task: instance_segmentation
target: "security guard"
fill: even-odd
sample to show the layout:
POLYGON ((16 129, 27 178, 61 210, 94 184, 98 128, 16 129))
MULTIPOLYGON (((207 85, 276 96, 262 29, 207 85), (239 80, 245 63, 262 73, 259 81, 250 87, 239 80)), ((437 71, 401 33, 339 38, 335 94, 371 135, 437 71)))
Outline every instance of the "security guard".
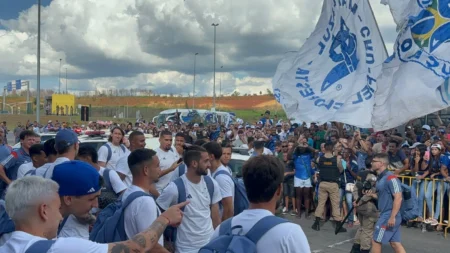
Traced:
POLYGON ((379 214, 377 209, 375 200, 369 195, 364 195, 365 192, 370 189, 374 193, 376 190, 375 185, 377 178, 371 168, 372 157, 368 157, 366 160, 366 169, 358 173, 356 185, 354 189, 353 194, 354 199, 359 199, 360 196, 362 196, 360 200, 356 204, 356 200, 353 204, 356 208, 358 219, 360 222, 360 226, 355 236, 354 240, 354 244, 352 249, 350 253, 369 253, 371 246, 373 233, 375 228, 375 224, 377 220, 379 214))
MULTIPOLYGON (((325 145, 325 154, 319 158, 318 167, 320 171, 319 179, 320 177, 318 200, 318 204, 315 213, 316 219, 313 225, 312 224, 312 229, 319 231, 320 229, 320 220, 323 214, 325 205, 329 195, 331 203, 332 211, 332 217, 334 218, 333 225, 337 226, 341 220, 339 204, 340 202, 340 198, 339 185, 340 175, 344 170, 341 159, 333 155, 333 143, 327 142, 325 145)), ((347 230, 342 227, 338 232, 347 232, 347 230)))

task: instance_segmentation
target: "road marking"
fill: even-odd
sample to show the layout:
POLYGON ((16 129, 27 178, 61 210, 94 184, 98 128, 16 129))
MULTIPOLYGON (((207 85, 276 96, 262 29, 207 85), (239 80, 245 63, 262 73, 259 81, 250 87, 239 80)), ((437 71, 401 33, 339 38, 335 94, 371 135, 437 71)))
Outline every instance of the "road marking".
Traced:
MULTIPOLYGON (((349 242, 353 241, 355 239, 351 238, 353 239, 350 239, 343 241, 335 243, 331 245, 327 246, 327 248, 335 248, 333 247, 338 246, 346 243, 349 242)), ((321 249, 317 250, 311 251, 311 253, 317 253, 324 252, 325 249, 321 249)))

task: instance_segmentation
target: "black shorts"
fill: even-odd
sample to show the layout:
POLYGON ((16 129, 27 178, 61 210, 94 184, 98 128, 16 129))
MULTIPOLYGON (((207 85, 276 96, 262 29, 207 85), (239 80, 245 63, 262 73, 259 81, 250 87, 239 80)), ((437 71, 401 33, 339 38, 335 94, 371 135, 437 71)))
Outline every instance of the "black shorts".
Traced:
POLYGON ((294 183, 293 179, 291 180, 289 180, 283 183, 283 196, 286 197, 294 197, 295 195, 294 183))

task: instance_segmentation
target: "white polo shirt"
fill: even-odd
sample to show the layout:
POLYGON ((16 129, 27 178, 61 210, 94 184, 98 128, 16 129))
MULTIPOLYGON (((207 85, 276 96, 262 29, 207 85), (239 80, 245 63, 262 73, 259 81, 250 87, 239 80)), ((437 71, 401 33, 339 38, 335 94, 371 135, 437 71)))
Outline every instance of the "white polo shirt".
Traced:
MULTIPOLYGON (((309 253, 311 252, 308 241, 302 229, 299 225, 289 222, 277 225, 265 233, 256 244, 256 252, 261 253, 309 253)), ((245 234, 261 219, 267 216, 273 215, 270 211, 262 209, 253 209, 249 210, 245 210, 241 213, 232 219, 232 227, 238 225, 242 226, 241 233, 245 234)), ((210 240, 218 237, 220 226, 218 226, 210 240)))
MULTIPOLYGON (((220 189, 216 181, 213 178, 214 188, 213 200, 211 201, 204 177, 203 176, 198 184, 191 183, 184 174, 181 178, 182 178, 185 185, 187 200, 191 201, 185 208, 182 222, 177 230, 176 249, 176 253, 197 253, 201 247, 207 244, 214 231, 211 216, 210 205, 218 203, 222 198, 220 193, 220 189)), ((163 210, 167 210, 171 206, 177 204, 178 200, 178 190, 175 183, 171 182, 164 190, 158 198, 157 203, 163 210)))
MULTIPOLYGON (((158 157, 160 162, 160 170, 163 171, 168 169, 179 159, 179 155, 178 154, 173 148, 169 151, 165 151, 158 147, 155 151, 156 151, 158 157)), ((173 172, 171 172, 161 177, 160 177, 158 182, 154 185, 160 194, 164 188, 170 183, 172 176, 173 172)))
MULTIPOLYGON (((100 244, 79 238, 58 238, 52 246, 48 252, 80 253, 78 252, 89 253, 108 253, 108 244, 100 244)), ((15 231, 10 238, 4 245, 0 247, 0 252, 17 253, 25 253, 28 248, 36 242, 40 240, 46 240, 48 239, 36 236, 20 231, 15 231)))

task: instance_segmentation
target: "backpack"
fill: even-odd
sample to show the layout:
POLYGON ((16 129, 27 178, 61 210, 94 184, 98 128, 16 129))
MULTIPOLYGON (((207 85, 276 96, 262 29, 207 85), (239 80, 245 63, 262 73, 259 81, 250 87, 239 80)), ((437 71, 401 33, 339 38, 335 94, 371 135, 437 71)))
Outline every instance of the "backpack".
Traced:
POLYGON ((179 177, 180 177, 185 174, 186 170, 186 165, 187 164, 184 163, 180 164, 178 168, 179 170, 179 177))
POLYGON ((110 243, 115 242, 124 241, 128 240, 125 230, 124 223, 124 213, 129 204, 137 198, 143 196, 147 196, 151 197, 151 195, 141 191, 131 193, 123 202, 121 198, 115 202, 109 205, 104 209, 100 212, 94 225, 89 237, 89 240, 99 243, 110 243))
POLYGON ((230 252, 239 253, 256 253, 256 245, 263 235, 271 229, 276 226, 280 224, 288 222, 287 220, 271 215, 263 218, 258 221, 245 235, 237 234, 232 233, 234 229, 242 229, 242 226, 238 225, 231 227, 233 218, 228 219, 221 224, 219 230, 219 236, 210 241, 210 242, 199 250, 199 253, 226 253, 230 252))
POLYGON ((411 191, 411 187, 405 184, 401 183, 402 192, 402 196, 403 198, 402 203, 400 209, 401 216, 403 220, 408 221, 413 220, 419 217, 419 213, 418 202, 416 194, 411 191))
POLYGON ((56 241, 57 240, 39 240, 31 245, 25 252, 26 253, 47 253, 56 241))
MULTIPOLYGON (((178 192, 178 199, 177 203, 181 203, 186 201, 186 189, 183 181, 182 178, 179 178, 173 181, 175 184, 177 188, 178 192)), ((168 225, 164 232, 164 236, 166 240, 174 243, 176 242, 177 228, 168 225)), ((204 176, 205 183, 206 183, 210 198, 211 204, 213 200, 214 190, 214 184, 212 180, 209 176, 204 176)), ((184 210, 185 206, 180 209, 184 212, 184 210)))
MULTIPOLYGON (((111 146, 107 143, 106 143, 102 146, 106 146, 108 152, 107 157, 107 159, 105 165, 106 166, 111 159, 112 157, 112 150, 111 146)), ((120 145, 120 146, 122 150, 125 154, 126 151, 126 149, 125 145, 121 144, 120 145)))
POLYGON ((238 215, 240 213, 245 210, 249 207, 249 201, 246 193, 246 189, 244 184, 242 180, 238 180, 232 177, 232 175, 226 171, 222 170, 220 171, 219 171, 215 174, 214 179, 219 175, 226 175, 230 177, 234 184, 235 193, 234 200, 234 216, 238 215))
POLYGON ((101 189, 101 193, 98 200, 100 210, 101 209, 105 209, 108 205, 117 201, 118 196, 114 191, 111 184, 110 178, 110 174, 111 170, 109 169, 105 169, 103 175, 104 182, 101 189))

